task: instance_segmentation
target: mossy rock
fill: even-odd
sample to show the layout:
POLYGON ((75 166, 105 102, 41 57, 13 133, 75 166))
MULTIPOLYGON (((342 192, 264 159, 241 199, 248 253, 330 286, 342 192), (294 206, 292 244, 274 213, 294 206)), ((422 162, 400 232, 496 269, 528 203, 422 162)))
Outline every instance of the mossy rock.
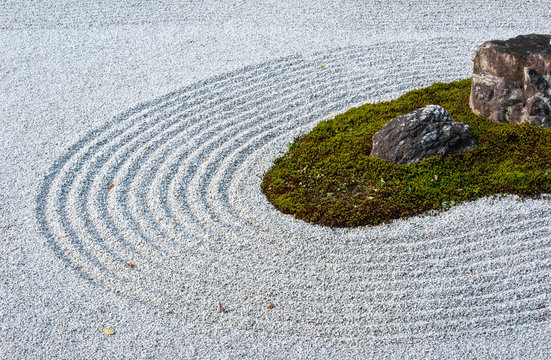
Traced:
POLYGON ((551 130, 528 125, 499 124, 473 114, 469 106, 471 79, 444 84, 438 83, 426 88, 409 92, 394 101, 364 105, 320 123, 308 134, 296 138, 285 155, 275 160, 274 165, 265 175, 261 186, 263 192, 277 209, 307 222, 334 227, 351 227, 363 225, 375 225, 420 214, 432 210, 444 210, 456 204, 486 196, 502 194, 515 194, 522 197, 538 195, 551 192, 551 130), (478 147, 467 152, 443 157, 433 157, 413 165, 397 165, 371 157, 372 135, 392 118, 431 104, 440 105, 448 111, 453 120, 468 124, 478 143, 478 147))

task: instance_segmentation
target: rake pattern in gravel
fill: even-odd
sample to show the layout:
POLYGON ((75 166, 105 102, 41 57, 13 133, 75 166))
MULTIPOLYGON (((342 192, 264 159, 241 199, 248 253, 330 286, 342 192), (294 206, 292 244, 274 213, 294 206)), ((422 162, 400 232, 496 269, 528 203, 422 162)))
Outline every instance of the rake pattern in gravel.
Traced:
POLYGON ((125 112, 84 136, 56 161, 42 183, 37 199, 36 218, 52 248, 65 265, 84 278, 124 296, 180 315, 187 321, 210 323, 285 337, 359 339, 396 342, 417 338, 456 336, 461 334, 492 333, 539 322, 550 316, 546 307, 551 289, 548 278, 551 259, 549 207, 545 201, 509 202, 507 207, 492 207, 492 198, 461 206, 435 217, 425 216, 372 228, 331 229, 308 225, 275 211, 260 191, 261 176, 294 137, 311 129, 317 123, 362 102, 393 98, 408 90, 435 82, 456 80, 470 76, 470 60, 454 57, 457 45, 452 39, 435 38, 417 46, 393 44, 391 53, 386 43, 337 49, 307 57, 293 56, 245 68, 184 88, 125 112))

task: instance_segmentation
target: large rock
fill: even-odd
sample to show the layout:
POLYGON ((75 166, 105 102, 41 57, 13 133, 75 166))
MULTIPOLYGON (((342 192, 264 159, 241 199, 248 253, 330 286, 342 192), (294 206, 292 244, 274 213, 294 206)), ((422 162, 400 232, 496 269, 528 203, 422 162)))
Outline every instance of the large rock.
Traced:
POLYGON ((373 144, 371 156, 383 159, 396 164, 413 164, 436 155, 443 156, 453 153, 463 152, 476 147, 476 140, 472 135, 467 124, 451 121, 451 117, 445 109, 437 105, 431 105, 392 119, 382 127, 382 129, 373 135, 373 144))
POLYGON ((485 42, 479 46, 473 55, 473 71, 470 106, 474 113, 498 122, 518 124, 523 123, 529 123, 544 127, 551 127, 551 35, 541 35, 531 34, 518 36, 506 41, 494 40, 485 42))

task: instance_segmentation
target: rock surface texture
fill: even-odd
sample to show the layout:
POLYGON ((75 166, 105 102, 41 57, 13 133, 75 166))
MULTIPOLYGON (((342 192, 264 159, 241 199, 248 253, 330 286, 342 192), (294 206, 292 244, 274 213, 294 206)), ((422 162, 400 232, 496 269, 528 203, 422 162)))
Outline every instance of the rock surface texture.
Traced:
POLYGON ((532 34, 522 35, 505 41, 495 40, 485 42, 479 46, 473 55, 473 71, 470 107, 475 114, 489 118, 493 121, 513 124, 528 123, 544 127, 551 127, 551 35, 543 35, 532 34))
POLYGON ((453 153, 460 153, 476 147, 476 140, 472 135, 468 125, 460 122, 451 122, 451 117, 445 109, 437 105, 430 105, 392 119, 373 135, 373 144, 371 156, 383 159, 396 164, 413 164, 436 155, 443 156, 453 153))

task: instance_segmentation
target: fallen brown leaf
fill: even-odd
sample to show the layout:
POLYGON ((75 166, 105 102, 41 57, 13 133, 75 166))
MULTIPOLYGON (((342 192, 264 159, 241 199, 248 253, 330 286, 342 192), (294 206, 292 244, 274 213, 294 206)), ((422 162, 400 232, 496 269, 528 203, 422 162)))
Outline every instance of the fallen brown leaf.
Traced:
POLYGON ((223 305, 219 302, 219 312, 222 313, 226 313, 226 310, 223 305))
POLYGON ((113 189, 115 186, 114 184, 110 184, 108 187, 109 190, 113 189))
POLYGON ((267 307, 267 309, 272 309, 274 306, 271 302, 267 307))
POLYGON ((133 269, 136 268, 136 265, 132 263, 128 263, 128 266, 133 269))

